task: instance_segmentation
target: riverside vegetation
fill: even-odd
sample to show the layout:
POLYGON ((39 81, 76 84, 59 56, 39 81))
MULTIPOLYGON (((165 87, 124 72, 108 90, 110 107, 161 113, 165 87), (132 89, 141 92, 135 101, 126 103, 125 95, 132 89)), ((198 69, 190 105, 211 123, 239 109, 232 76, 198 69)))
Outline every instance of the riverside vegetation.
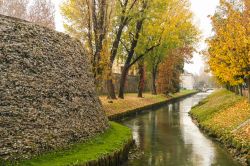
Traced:
POLYGON ((181 90, 180 92, 172 94, 168 96, 162 94, 154 95, 153 95, 149 93, 145 93, 143 98, 138 98, 136 93, 129 93, 125 95, 127 97, 124 99, 113 100, 111 103, 110 100, 105 96, 100 96, 100 99, 107 116, 110 116, 118 114, 127 112, 133 110, 137 109, 150 105, 163 102, 169 100, 173 98, 176 98, 191 94, 197 92, 196 90, 181 90))
MULTIPOLYGON (((99 140, 104 139, 106 133, 112 135, 110 131, 114 125, 109 125, 108 120, 100 103, 94 89, 94 83, 89 66, 90 62, 83 48, 79 42, 65 34, 56 32, 50 29, 36 25, 20 19, 0 15, 1 24, 0 29, 1 40, 3 44, 0 50, 1 66, 1 114, 0 119, 3 125, 0 126, 0 130, 2 134, 0 145, 0 149, 1 163, 17 163, 21 160, 21 165, 49 163, 61 165, 59 158, 64 161, 63 157, 68 156, 66 160, 71 162, 67 164, 78 164, 78 162, 82 162, 81 155, 85 155, 88 149, 80 150, 75 146, 81 147, 80 142, 103 135, 99 140)), ((126 153, 120 157, 120 153, 116 153, 117 147, 107 144, 118 156, 117 163, 126 158, 126 153)), ((127 141, 128 145, 120 144, 121 151, 127 151, 130 142, 127 141)), ((116 132, 116 136, 121 135, 121 143, 128 138, 121 133, 116 132)), ((107 154, 104 148, 102 153, 96 149, 98 154, 107 154)), ((159 98, 164 99, 162 95, 151 98, 159 98)), ((98 155, 94 155, 98 161, 92 162, 99 162, 98 155)), ((156 99, 154 103, 161 102, 156 99)), ((131 133, 128 129, 130 137, 131 142, 131 133)), ((111 152, 110 160, 113 160, 111 152)), ((101 161, 106 160, 101 157, 101 161)), ((150 104, 146 102, 145 105, 150 104)))
MULTIPOLYGON (((15 161, 14 163, 15 165, 36 166, 48 166, 85 165, 90 166, 94 165, 98 165, 101 161, 108 165, 112 163, 121 163, 127 159, 128 152, 133 143, 132 138, 131 130, 124 126, 118 124, 114 122, 110 122, 110 126, 109 129, 91 139, 72 144, 66 148, 58 149, 52 152, 43 153, 31 159, 27 160, 15 161)), ((183 91, 170 95, 172 96, 158 95, 152 95, 148 93, 145 94, 145 98, 137 98, 135 93, 127 94, 126 100, 116 100, 115 103, 109 103, 107 99, 103 96, 100 97, 103 104, 105 112, 109 116, 121 113, 124 113, 131 110, 141 108, 145 106, 160 103, 175 98, 183 97, 198 92, 194 90, 181 90, 183 91), (131 105, 131 101, 135 101, 135 104, 131 105)), ((5 165, 12 165, 13 163, 9 162, 5 165)))
MULTIPOLYGON (((0 161, 18 160, 23 165, 39 165, 43 164, 64 165, 63 160, 68 165, 90 164, 86 161, 95 162, 105 162, 107 153, 119 149, 127 151, 128 144, 122 144, 127 138, 131 140, 131 131, 113 123, 109 124, 97 95, 96 91, 104 81, 108 99, 116 99, 115 86, 119 88, 118 94, 119 100, 109 101, 102 98, 104 107, 108 116, 133 110, 149 105, 167 100, 164 95, 155 95, 159 93, 166 95, 180 91, 180 76, 184 69, 184 63, 190 60, 196 49, 201 34, 194 23, 189 0, 67 0, 60 7, 64 20, 65 31, 76 40, 62 33, 18 19, 0 15, 0 116, 0 161), (133 95, 127 95, 128 99, 122 100, 125 96, 126 80, 129 72, 137 69, 138 79, 138 99, 133 95), (115 62, 122 63, 120 70, 121 76, 118 82, 114 82, 113 69, 115 62), (142 98, 145 87, 146 77, 150 78, 152 95, 145 94, 145 98, 142 98), (116 144, 112 139, 117 137, 120 142, 116 144), (106 137, 111 140, 105 142, 106 137), (87 158, 81 158, 85 154, 87 158), (86 150, 90 153, 88 157, 86 150)), ((208 59, 211 71, 220 83, 240 94, 247 84, 250 95, 250 71, 249 46, 250 0, 228 1, 221 1, 219 10, 211 17, 214 31, 214 36, 207 40, 209 49, 205 51, 208 59)), ((199 123, 201 127, 227 145, 245 164, 249 155, 249 116, 248 112, 249 106, 245 99, 226 91, 219 91, 194 108, 192 115, 199 123)), ((43 3, 39 1, 32 1, 35 7, 26 0, 11 1, 7 0, 0 0, 0 14, 12 13, 26 20, 30 14, 28 8, 37 8, 31 12, 39 15, 39 19, 28 19, 41 25, 54 28, 54 7, 50 0, 43 3), (45 13, 41 14, 38 9, 44 9, 45 13)), ((123 159, 117 152, 110 161, 123 159)))
MULTIPOLYGON (((97 165, 100 159, 103 162, 113 163, 122 162, 115 159, 118 157, 123 156, 125 160, 128 153, 129 147, 132 143, 132 139, 131 130, 126 127, 110 121, 110 128, 102 134, 100 134, 91 139, 81 143, 81 142, 73 144, 72 146, 67 149, 64 149, 56 151, 43 154, 30 160, 25 160, 18 163, 16 165, 35 166, 56 166, 79 165, 91 165, 93 162, 93 165, 97 165)), ((10 163, 6 165, 12 165, 10 163)))
POLYGON ((230 91, 224 90, 218 90, 205 99, 196 106, 192 108, 191 112, 191 116, 197 121, 199 126, 211 136, 216 138, 220 142, 226 146, 239 160, 239 161, 245 165, 250 164, 250 120, 249 122, 250 116, 250 104, 248 103, 246 98, 236 95, 230 91))

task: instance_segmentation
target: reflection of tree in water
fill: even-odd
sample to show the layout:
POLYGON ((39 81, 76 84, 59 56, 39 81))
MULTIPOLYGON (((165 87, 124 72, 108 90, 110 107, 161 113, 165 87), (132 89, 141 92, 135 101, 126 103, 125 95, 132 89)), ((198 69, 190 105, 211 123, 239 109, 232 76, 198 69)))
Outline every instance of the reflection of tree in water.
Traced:
POLYGON ((228 158, 227 155, 220 152, 219 153, 220 158, 216 156, 219 151, 214 151, 211 146, 215 146, 214 144, 212 145, 206 142, 207 138, 203 136, 198 129, 192 122, 188 116, 188 112, 193 104, 198 102, 198 101, 205 96, 198 96, 197 94, 197 98, 193 97, 182 101, 167 105, 155 111, 148 112, 147 114, 142 114, 131 120, 126 122, 126 125, 133 123, 138 128, 137 132, 140 148, 146 153, 138 159, 130 161, 128 165, 135 166, 184 166, 189 165, 210 166, 211 164, 224 165, 232 165, 232 159, 228 158), (191 131, 191 134, 184 136, 183 133, 186 129, 191 131), (205 143, 199 148, 201 142, 205 143), (214 154, 216 157, 211 158, 214 154), (194 136, 199 135, 199 138, 194 136), (204 159, 204 157, 208 158, 210 159, 204 159), (191 123, 193 125, 187 125, 191 123), (213 160, 216 161, 209 162, 213 160))
POLYGON ((161 108, 160 110, 149 112, 149 114, 141 117, 140 118, 140 143, 141 148, 144 150, 145 154, 143 157, 136 162, 138 165, 142 165, 144 162, 144 165, 169 165, 173 164, 184 165, 188 164, 187 157, 183 157, 188 155, 188 151, 184 149, 183 141, 181 137, 175 137, 177 136, 181 136, 179 126, 180 126, 179 115, 179 103, 174 103, 161 108))
POLYGON ((139 133, 140 147, 144 147, 145 146, 144 143, 145 145, 145 140, 143 139, 147 138, 143 135, 148 132, 144 130, 147 130, 145 128, 145 124, 142 118, 140 118, 138 122, 139 128, 139 133))
POLYGON ((183 144, 183 141, 181 137, 179 114, 179 102, 176 103, 172 104, 171 104, 167 107, 163 108, 161 111, 157 111, 158 123, 157 122, 158 137, 156 147, 154 147, 154 152, 155 162, 150 165, 187 165, 188 163, 187 158, 188 152, 185 148, 183 144))

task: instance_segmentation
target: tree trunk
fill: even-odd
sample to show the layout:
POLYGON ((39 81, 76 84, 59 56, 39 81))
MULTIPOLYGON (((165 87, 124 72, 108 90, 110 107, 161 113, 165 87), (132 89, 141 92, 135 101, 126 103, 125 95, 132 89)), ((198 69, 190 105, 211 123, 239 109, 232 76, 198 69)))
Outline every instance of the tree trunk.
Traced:
POLYGON ((239 95, 239 90, 238 86, 234 86, 234 90, 236 95, 239 95))
POLYGON ((229 89, 232 93, 233 91, 233 89, 231 85, 230 84, 229 89))
POLYGON ((106 82, 107 86, 107 95, 108 99, 117 99, 116 97, 114 84, 113 83, 112 72, 113 60, 108 67, 109 67, 108 72, 108 74, 106 80, 107 78, 106 82))
POLYGON ((250 78, 249 76, 247 80, 248 88, 248 101, 250 104, 250 78))
POLYGON ((139 72, 139 76, 138 91, 138 97, 142 98, 143 97, 142 93, 143 95, 144 85, 144 80, 145 82, 144 77, 145 75, 144 71, 145 73, 144 66, 144 60, 142 59, 141 63, 140 61, 138 66, 139 72))
POLYGON ((125 65, 123 70, 121 74, 120 82, 119 93, 118 97, 122 99, 124 99, 124 91, 125 87, 126 79, 128 72, 129 68, 128 70, 128 66, 125 65))
POLYGON ((152 73, 152 93, 153 95, 157 95, 156 81, 156 72, 153 68, 152 73))
POLYGON ((104 0, 99 1, 101 2, 94 0, 89 4, 91 4, 89 8, 91 9, 92 19, 93 25, 94 39, 95 47, 95 51, 93 57, 93 67, 95 82, 96 86, 99 83, 97 79, 97 77, 101 72, 100 65, 99 65, 101 58, 101 52, 103 48, 103 41, 105 40, 106 34, 107 33, 106 30, 108 25, 106 25, 107 9, 107 2, 108 1, 104 0))
POLYGON ((109 78, 106 83, 107 83, 107 89, 108 95, 108 99, 117 99, 115 93, 115 89, 112 78, 109 78))
MULTIPOLYGON (((134 55, 135 49, 137 46, 140 35, 140 34, 144 20, 146 18, 142 18, 138 20, 137 21, 135 27, 136 27, 135 32, 134 38, 132 39, 130 49, 128 51, 128 55, 125 63, 124 68, 122 72, 120 82, 119 93, 118 97, 124 99, 124 91, 126 79, 129 69, 131 66, 131 61, 134 55)), ((143 13, 144 11, 147 7, 147 2, 149 1, 145 1, 143 4, 141 12, 143 13)))
MULTIPOLYGON (((120 22, 118 30, 116 34, 116 37, 112 45, 111 53, 110 58, 110 64, 109 68, 111 69, 108 69, 112 72, 112 68, 115 58, 117 54, 117 53, 121 38, 124 27, 127 25, 128 21, 127 22, 128 18, 129 17, 122 16, 120 22)), ((117 99, 115 93, 115 88, 113 82, 112 77, 110 77, 109 79, 108 77, 107 84, 108 98, 113 99, 117 99)), ((124 8, 122 12, 123 14, 125 13, 125 9, 124 8)), ((112 75, 112 73, 110 73, 110 75, 112 75)), ((127 3, 126 4, 127 6, 127 3)))
POLYGON ((242 85, 239 85, 239 90, 240 96, 243 96, 242 85))
POLYGON ((115 40, 114 40, 111 52, 110 60, 110 64, 109 69, 111 72, 109 75, 109 77, 107 81, 107 85, 108 97, 110 99, 117 99, 115 93, 115 89, 112 78, 112 68, 115 58, 117 54, 117 52, 119 45, 123 29, 125 27, 126 23, 125 24, 123 20, 122 20, 117 33, 116 36, 115 40))

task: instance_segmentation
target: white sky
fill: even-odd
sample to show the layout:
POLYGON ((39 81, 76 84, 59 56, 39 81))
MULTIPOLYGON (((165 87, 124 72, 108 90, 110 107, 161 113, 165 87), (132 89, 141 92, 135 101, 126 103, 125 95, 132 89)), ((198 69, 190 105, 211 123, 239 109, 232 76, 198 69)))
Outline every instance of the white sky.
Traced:
MULTIPOLYGON (((205 39, 210 36, 211 36, 212 28, 211 22, 209 18, 208 19, 208 15, 212 15, 215 11, 216 7, 219 3, 219 0, 190 0, 191 4, 191 10, 193 11, 194 15, 194 21, 195 23, 201 31, 202 33, 202 37, 201 41, 199 44, 198 52, 199 51, 203 49, 206 48, 205 39)), ((194 53, 192 61, 192 64, 185 64, 185 70, 194 74, 199 74, 202 69, 203 71, 204 63, 202 56, 197 53, 194 53)), ((62 0, 52 0, 55 4, 56 8, 56 20, 55 18, 56 24, 56 30, 62 32, 64 31, 63 24, 63 19, 60 13, 59 5, 64 1, 62 0)))
MULTIPOLYGON (((217 6, 218 4, 219 6, 219 0, 190 0, 191 4, 191 10, 193 11, 194 15, 194 21, 195 23, 201 31, 202 33, 202 38, 199 44, 198 52, 206 48, 205 39, 210 36, 211 36, 212 31, 212 27, 210 19, 208 17, 209 15, 213 15, 217 6)), ((202 55, 197 54, 199 53, 194 53, 192 61, 194 63, 190 64, 185 64, 185 70, 194 74, 199 74, 201 70, 204 70, 204 63, 202 55)))

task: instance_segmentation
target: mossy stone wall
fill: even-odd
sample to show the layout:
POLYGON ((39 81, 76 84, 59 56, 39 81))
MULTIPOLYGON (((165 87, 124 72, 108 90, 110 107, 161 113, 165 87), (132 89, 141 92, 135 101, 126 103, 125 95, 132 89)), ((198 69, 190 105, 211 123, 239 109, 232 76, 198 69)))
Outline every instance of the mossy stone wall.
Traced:
POLYGON ((80 140, 84 140, 98 133, 104 132, 109 126, 108 121, 103 111, 99 100, 96 94, 90 68, 90 63, 81 43, 67 35, 21 20, 0 15, 0 159, 5 160, 24 158, 28 158, 42 152, 66 146, 73 142, 80 140))

